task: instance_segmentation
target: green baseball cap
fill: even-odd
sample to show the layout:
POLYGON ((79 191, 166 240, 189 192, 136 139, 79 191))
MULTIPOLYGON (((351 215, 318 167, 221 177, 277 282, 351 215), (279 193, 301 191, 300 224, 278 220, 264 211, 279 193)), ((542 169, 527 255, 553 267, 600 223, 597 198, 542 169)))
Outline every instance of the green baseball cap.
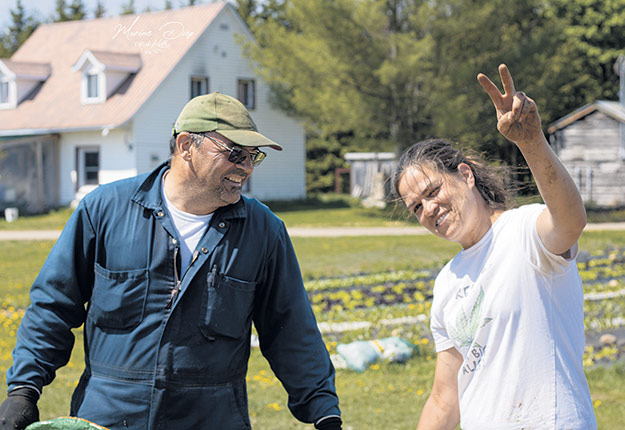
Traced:
POLYGON ((174 136, 183 131, 199 133, 213 131, 217 132, 238 145, 248 147, 260 147, 267 146, 277 150, 282 150, 281 146, 259 133, 256 126, 244 105, 238 100, 233 97, 217 92, 198 96, 189 101, 181 111, 172 131, 174 136))

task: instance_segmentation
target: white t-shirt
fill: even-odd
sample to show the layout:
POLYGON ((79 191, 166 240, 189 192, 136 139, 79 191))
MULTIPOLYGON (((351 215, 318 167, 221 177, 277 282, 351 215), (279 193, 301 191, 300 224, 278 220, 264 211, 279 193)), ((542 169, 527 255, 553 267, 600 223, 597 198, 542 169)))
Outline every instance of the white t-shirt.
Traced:
MULTIPOLYGON (((534 204, 504 212, 479 242, 456 255, 441 271, 436 278, 431 313, 431 327, 437 353, 455 346, 464 359, 458 375, 458 383, 461 427, 465 430, 549 429, 594 430, 597 426, 582 363, 584 347, 583 304, 582 284, 575 262, 553 254, 543 246, 536 229, 536 220, 546 206, 534 204)), ((573 259, 577 253, 576 245, 572 251, 573 259)))
POLYGON ((161 186, 162 198, 171 216, 175 228, 178 234, 178 238, 180 243, 181 269, 183 274, 189 265, 194 251, 199 241, 204 234, 209 222, 213 215, 213 213, 205 215, 196 215, 184 212, 176 208, 170 200, 168 199, 164 190, 164 184, 165 174, 161 186))

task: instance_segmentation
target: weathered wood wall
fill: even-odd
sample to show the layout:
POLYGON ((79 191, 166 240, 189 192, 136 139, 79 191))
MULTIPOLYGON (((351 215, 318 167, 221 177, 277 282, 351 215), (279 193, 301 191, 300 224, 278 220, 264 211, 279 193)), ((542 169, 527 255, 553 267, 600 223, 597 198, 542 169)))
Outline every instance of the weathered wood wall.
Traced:
POLYGON ((620 122, 599 111, 595 112, 571 124, 555 133, 555 150, 565 166, 575 181, 585 202, 594 205, 602 207, 610 207, 625 206, 625 161, 622 156, 620 148, 620 122))

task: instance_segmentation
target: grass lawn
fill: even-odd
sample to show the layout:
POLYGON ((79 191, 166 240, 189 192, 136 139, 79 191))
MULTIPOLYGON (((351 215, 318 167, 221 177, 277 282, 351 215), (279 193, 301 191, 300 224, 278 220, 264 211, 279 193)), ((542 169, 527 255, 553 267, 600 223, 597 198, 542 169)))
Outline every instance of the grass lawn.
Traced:
MULTIPOLYGON (((361 374, 338 369, 336 381, 345 423, 344 429, 414 429, 421 409, 430 391, 434 365, 433 353, 430 345, 424 345, 419 354, 403 365, 380 363, 361 374)), ((408 268, 412 269, 438 267, 458 251, 457 246, 429 236, 402 237, 294 238, 293 242, 304 274, 307 279, 348 275, 364 272, 376 272, 408 268)), ((1 242, 0 253, 0 330, 0 401, 4 398, 5 386, 4 375, 11 363, 11 351, 15 343, 15 333, 28 302, 27 292, 52 245, 52 242, 1 242)), ((285 392, 256 348, 250 359, 248 378, 250 411, 253 427, 257 429, 283 430, 312 428, 296 421, 287 410, 285 392)), ((600 430, 622 430, 625 415, 625 365, 622 361, 611 365, 586 368, 600 430)), ((60 370, 54 383, 45 389, 40 405, 42 419, 68 414, 70 397, 81 372, 83 364, 81 331, 77 330, 77 344, 69 364, 60 370)), ((625 232, 586 232, 581 238, 581 247, 591 252, 625 244, 625 232)), ((328 317, 322 314, 317 317, 322 321, 328 317)))

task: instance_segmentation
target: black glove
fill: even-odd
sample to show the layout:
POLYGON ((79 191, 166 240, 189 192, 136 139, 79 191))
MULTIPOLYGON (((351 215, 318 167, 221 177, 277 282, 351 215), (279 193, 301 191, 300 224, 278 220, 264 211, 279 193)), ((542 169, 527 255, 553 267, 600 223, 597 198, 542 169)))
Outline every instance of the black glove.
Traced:
POLYGON ((39 412, 36 403, 39 398, 39 394, 35 389, 28 387, 20 387, 9 392, 7 397, 4 402, 0 405, 0 430, 22 430, 33 422, 39 421, 39 412))
POLYGON ((333 417, 335 416, 324 419, 314 425, 317 430, 341 430, 342 421, 340 417, 333 417))

